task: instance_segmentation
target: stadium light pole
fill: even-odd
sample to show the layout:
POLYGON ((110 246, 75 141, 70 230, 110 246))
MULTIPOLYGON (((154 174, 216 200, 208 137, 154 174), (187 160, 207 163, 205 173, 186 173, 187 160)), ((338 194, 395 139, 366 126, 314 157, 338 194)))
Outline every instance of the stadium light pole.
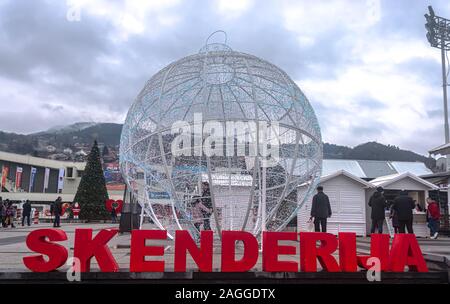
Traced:
POLYGON ((450 48, 450 20, 442 17, 436 16, 432 6, 428 6, 429 14, 425 14, 426 21, 425 27, 427 31, 426 37, 432 47, 439 48, 441 51, 442 69, 443 91, 444 106, 445 136, 445 144, 450 143, 448 115, 447 90, 448 83, 447 82, 446 54, 446 53, 450 48))

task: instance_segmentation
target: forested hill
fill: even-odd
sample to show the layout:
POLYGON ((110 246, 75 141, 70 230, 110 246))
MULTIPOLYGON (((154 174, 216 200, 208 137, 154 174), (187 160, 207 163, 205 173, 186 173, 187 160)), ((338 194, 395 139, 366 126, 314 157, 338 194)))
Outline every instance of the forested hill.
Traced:
MULTIPOLYGON (((76 150, 81 145, 91 145, 95 138, 103 144, 111 148, 116 149, 119 144, 122 125, 111 123, 77 123, 72 125, 57 128, 53 128, 48 131, 25 135, 10 133, 0 132, 0 150, 10 152, 22 154, 28 154, 45 157, 45 155, 40 155, 45 148, 50 145, 55 147, 59 151, 69 148, 76 150)), ((324 158, 331 159, 383 160, 398 161, 418 161, 423 162, 432 170, 435 166, 435 160, 408 150, 403 150, 396 146, 392 145, 386 145, 375 142, 368 142, 354 147, 350 147, 327 143, 324 144, 324 158)))
POLYGON ((436 163, 435 159, 418 154, 408 150, 403 150, 396 146, 392 145, 386 145, 375 142, 366 142, 368 143, 361 144, 352 148, 338 145, 325 143, 323 148, 324 150, 324 158, 333 159, 345 159, 368 160, 378 160, 401 161, 409 161, 413 162, 418 161, 425 163, 431 169, 435 167, 436 163))

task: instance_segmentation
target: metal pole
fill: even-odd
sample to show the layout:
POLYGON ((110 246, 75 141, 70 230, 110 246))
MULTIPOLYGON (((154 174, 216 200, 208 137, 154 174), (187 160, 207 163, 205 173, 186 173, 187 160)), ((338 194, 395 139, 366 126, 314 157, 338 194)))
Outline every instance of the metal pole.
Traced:
POLYGON ((261 231, 261 248, 263 248, 263 239, 264 233, 266 230, 266 168, 265 163, 262 169, 262 187, 261 192, 262 202, 261 207, 262 211, 261 218, 262 216, 261 231))
POLYGON ((445 118, 444 116, 445 122, 445 143, 449 143, 450 142, 449 129, 448 116, 447 95, 447 76, 446 72, 445 45, 445 41, 446 40, 442 39, 441 51, 442 59, 442 69, 443 87, 444 107, 444 112, 445 118))

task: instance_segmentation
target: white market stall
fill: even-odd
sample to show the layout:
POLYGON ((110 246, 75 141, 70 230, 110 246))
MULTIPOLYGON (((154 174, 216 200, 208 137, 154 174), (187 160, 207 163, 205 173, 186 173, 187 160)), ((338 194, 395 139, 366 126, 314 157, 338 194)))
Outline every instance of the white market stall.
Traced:
MULTIPOLYGON (((366 191, 373 187, 370 183, 344 170, 340 170, 322 177, 320 183, 324 187, 324 191, 329 197, 332 210, 332 217, 328 219, 327 232, 335 234, 342 232, 354 232, 360 236, 366 236, 366 191)), ((312 197, 299 209, 297 220, 298 231, 307 231, 309 226, 307 222, 309 220, 312 201, 312 197)), ((300 186, 298 191, 300 196, 302 191, 306 191, 306 187, 300 186)))
MULTIPOLYGON (((429 191, 440 189, 435 185, 409 172, 406 172, 401 174, 396 174, 380 177, 373 180, 370 182, 376 187, 384 187, 384 194, 389 203, 392 203, 401 190, 406 190, 408 194, 415 202, 419 204, 423 211, 426 209, 426 199, 429 195, 429 191)), ((413 226, 414 234, 418 237, 425 237, 429 235, 429 231, 426 220, 426 212, 413 209, 413 226)), ((370 230, 370 210, 367 211, 368 216, 367 229, 368 233, 370 230)), ((384 232, 388 230, 385 222, 384 232)), ((370 207, 366 206, 367 210, 370 207)), ((370 192, 376 191, 374 189, 370 192)))
MULTIPOLYGON (((211 177, 215 195, 215 202, 219 220, 222 230, 241 230, 246 215, 249 202, 251 189, 253 180, 251 175, 246 175, 235 173, 212 173, 211 177)), ((252 210, 247 223, 247 228, 250 228, 257 219, 257 213, 252 210)), ((202 174, 202 181, 209 181, 207 174, 202 174)), ((214 221, 211 221, 211 227, 215 230, 215 225, 214 221)))

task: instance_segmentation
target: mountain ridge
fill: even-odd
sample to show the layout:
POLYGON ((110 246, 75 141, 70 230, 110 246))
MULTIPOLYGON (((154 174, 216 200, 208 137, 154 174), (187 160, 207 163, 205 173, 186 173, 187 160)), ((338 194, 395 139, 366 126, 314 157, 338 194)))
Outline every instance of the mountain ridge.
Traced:
MULTIPOLYGON (((56 148, 50 153, 61 153, 65 149, 78 150, 82 149, 84 150, 88 149, 95 139, 101 144, 117 150, 120 143, 120 137, 122 124, 112 123, 103 123, 81 122, 63 127, 56 128, 52 128, 46 131, 34 133, 26 135, 13 133, 9 133, 0 131, 0 150, 14 153, 48 157, 49 146, 56 148)), ((360 144, 356 146, 352 147, 328 143, 323 144, 324 159, 346 159, 369 160, 404 161, 419 161, 424 163, 432 170, 436 165, 436 161, 432 158, 407 150, 403 150, 396 146, 390 144, 386 145, 373 141, 360 144)))

